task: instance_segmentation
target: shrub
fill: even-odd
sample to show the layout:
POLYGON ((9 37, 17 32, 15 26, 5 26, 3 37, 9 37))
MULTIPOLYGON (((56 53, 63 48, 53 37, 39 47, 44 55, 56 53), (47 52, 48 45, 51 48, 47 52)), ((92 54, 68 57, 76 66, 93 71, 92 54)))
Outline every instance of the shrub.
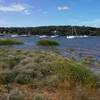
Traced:
POLYGON ((0 62, 0 68, 1 72, 3 70, 5 70, 10 68, 10 65, 5 62, 1 61, 3 62, 0 62))
POLYGON ((33 98, 32 96, 32 100, 45 100, 45 97, 41 94, 36 94, 33 98))
POLYGON ((3 71, 1 71, 0 74, 0 83, 5 84, 7 84, 13 82, 15 78, 15 74, 11 71, 7 70, 3 71))
POLYGON ((22 93, 16 90, 12 90, 14 91, 11 91, 9 96, 9 100, 24 100, 24 97, 22 93))
POLYGON ((60 44, 56 41, 52 40, 41 40, 37 42, 37 45, 42 46, 56 46, 60 44))
POLYGON ((53 87, 57 88, 61 82, 61 81, 57 75, 53 75, 51 76, 47 76, 49 77, 45 78, 43 82, 45 86, 53 87))
MULTIPOLYGON (((29 63, 25 65, 20 64, 14 67, 13 71, 18 74, 18 77, 20 73, 21 74, 24 72, 26 72, 24 74, 27 73, 28 72, 34 80, 34 78, 40 79, 47 76, 52 74, 52 70, 50 66, 51 66, 51 64, 45 63, 41 62, 43 63, 29 63)), ((23 75, 21 75, 21 76, 22 76, 23 75)), ((24 76, 25 76, 26 75, 24 75, 24 76)))
POLYGON ((72 86, 76 84, 80 84, 87 85, 95 86, 96 84, 96 78, 94 74, 89 70, 85 67, 80 64, 78 64, 74 62, 66 60, 62 60, 62 61, 56 63, 54 67, 55 72, 62 78, 65 79, 72 84, 74 84, 72 86))
POLYGON ((5 61, 8 65, 9 63, 9 69, 11 69, 16 65, 17 65, 18 62, 15 60, 7 60, 9 61, 5 61))
POLYGON ((7 86, 8 94, 10 90, 9 86, 9 83, 12 83, 13 82, 15 78, 15 74, 11 71, 8 70, 2 71, 0 73, 0 83, 8 85, 7 86))
POLYGON ((20 84, 28 84, 33 82, 33 78, 31 74, 32 73, 23 72, 21 73, 19 73, 16 77, 15 81, 20 84))

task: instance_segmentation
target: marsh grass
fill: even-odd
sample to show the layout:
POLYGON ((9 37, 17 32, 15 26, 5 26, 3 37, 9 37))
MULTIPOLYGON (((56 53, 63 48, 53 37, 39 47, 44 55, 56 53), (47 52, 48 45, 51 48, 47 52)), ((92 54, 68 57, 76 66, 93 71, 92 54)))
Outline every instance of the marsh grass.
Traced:
MULTIPOLYGON (((16 75, 15 79, 13 79, 17 81, 16 82, 23 84, 31 83, 32 81, 33 80, 37 78, 38 79, 49 77, 50 79, 55 81, 57 79, 58 81, 57 77, 59 77, 70 82, 70 83, 77 84, 90 84, 95 85, 96 81, 96 79, 92 72, 89 70, 83 65, 67 58, 63 58, 63 56, 55 54, 56 53, 39 52, 38 53, 34 52, 23 52, 18 54, 19 53, 17 51, 13 52, 9 51, 11 53, 4 51, 5 53, 9 53, 8 54, 4 56, 4 60, 5 61, 1 60, 2 64, 0 69, 1 69, 4 73, 7 68, 10 72, 14 72, 16 75), (55 76, 56 74, 56 77, 52 77, 50 76, 55 76), (19 55, 16 56, 16 53, 19 55), (32 54, 31 55, 31 56, 28 55, 32 54), (5 60, 6 58, 6 62, 5 60), (6 67, 7 66, 9 67, 6 67)), ((2 56, 3 58, 3 54, 2 52, 2 56)))
POLYGON ((81 85, 89 85, 94 87, 96 84, 96 78, 94 74, 93 76, 93 73, 85 67, 83 65, 73 62, 69 60, 69 61, 65 59, 63 60, 58 62, 56 66, 55 64, 55 67, 54 67, 57 74, 64 80, 68 81, 69 82, 71 86, 78 85, 78 84, 81 85))
POLYGON ((23 44, 23 42, 13 39, 0 39, 0 45, 16 45, 14 44, 19 45, 23 44))
MULTIPOLYGON (((14 84, 12 85, 19 84, 17 85, 21 87, 25 86, 33 86, 33 88, 31 87, 31 89, 45 89, 50 90, 51 88, 55 90, 59 89, 66 90, 70 88, 71 89, 75 88, 78 86, 85 88, 86 87, 96 89, 97 81, 98 81, 96 77, 83 63, 77 62, 68 58, 62 56, 56 53, 49 51, 51 52, 41 51, 27 51, 21 50, 23 51, 11 50, 7 50, 4 49, 0 50, 0 84, 3 85, 14 84)), ((27 94, 29 92, 28 90, 27 94)), ((82 96, 84 96, 83 94, 82 96)))
POLYGON ((51 40, 39 40, 38 42, 37 40, 37 45, 40 46, 56 46, 60 45, 57 41, 51 40))

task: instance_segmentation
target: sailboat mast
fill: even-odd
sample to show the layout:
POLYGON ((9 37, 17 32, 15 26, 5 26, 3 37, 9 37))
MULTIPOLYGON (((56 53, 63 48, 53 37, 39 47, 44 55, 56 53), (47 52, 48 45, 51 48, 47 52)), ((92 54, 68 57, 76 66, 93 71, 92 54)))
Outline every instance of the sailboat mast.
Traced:
POLYGON ((73 25, 72 28, 72 35, 74 35, 74 32, 77 37, 77 32, 75 27, 73 25))
POLYGON ((72 28, 72 36, 73 34, 74 29, 73 31, 73 25, 72 28))

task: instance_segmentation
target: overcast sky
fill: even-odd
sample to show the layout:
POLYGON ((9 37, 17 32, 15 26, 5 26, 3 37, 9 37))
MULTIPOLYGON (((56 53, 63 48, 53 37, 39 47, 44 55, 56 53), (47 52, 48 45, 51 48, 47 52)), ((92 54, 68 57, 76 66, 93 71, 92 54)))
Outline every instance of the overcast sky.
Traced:
POLYGON ((19 26, 17 27, 26 26, 36 26, 53 25, 78 25, 93 26, 100 27, 100 0, 0 0, 0 26, 12 26, 14 27, 19 26))

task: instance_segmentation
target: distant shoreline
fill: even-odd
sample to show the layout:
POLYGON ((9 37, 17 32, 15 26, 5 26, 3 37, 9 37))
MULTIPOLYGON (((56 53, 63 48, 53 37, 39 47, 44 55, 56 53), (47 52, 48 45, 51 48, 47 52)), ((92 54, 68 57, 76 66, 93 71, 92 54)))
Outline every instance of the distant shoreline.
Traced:
POLYGON ((1 36, 3 34, 7 34, 5 33, 10 34, 14 34, 25 35, 23 34, 30 35, 52 35, 67 36, 73 36, 73 35, 77 36, 75 35, 80 36, 86 35, 89 36, 100 36, 100 28, 93 27, 79 26, 42 26, 40 27, 0 27, 0 32, 1 36))

